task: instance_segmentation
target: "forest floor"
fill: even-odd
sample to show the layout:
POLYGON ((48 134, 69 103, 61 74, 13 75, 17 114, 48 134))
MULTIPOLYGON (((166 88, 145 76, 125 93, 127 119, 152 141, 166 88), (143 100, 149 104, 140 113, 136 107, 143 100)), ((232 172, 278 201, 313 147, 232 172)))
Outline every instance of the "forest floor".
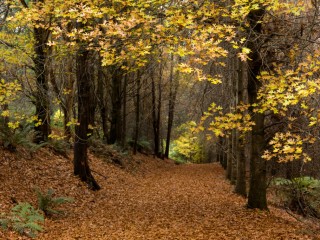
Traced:
MULTIPOLYGON (((177 165, 170 160, 163 160, 141 155, 121 160, 121 166, 114 165, 90 154, 90 164, 94 174, 102 189, 96 192, 91 191, 72 174, 72 160, 55 154, 45 149, 34 155, 21 151, 17 154, 12 154, 0 149, 0 212, 8 212, 13 205, 12 198, 20 202, 30 202, 36 206, 36 196, 33 190, 37 187, 44 191, 50 188, 54 189, 58 196, 69 196, 76 200, 63 206, 64 215, 45 219, 45 231, 39 234, 37 239, 76 239, 80 240, 93 239, 115 239, 119 240, 132 239, 148 239, 152 240, 161 239, 171 240, 176 239, 186 240, 191 239, 202 240, 217 239, 320 239, 320 227, 312 222, 305 220, 298 220, 284 210, 271 206, 269 212, 245 209, 246 200, 233 193, 233 187, 225 179, 223 170, 217 163, 196 165, 189 164, 177 165)), ((0 239, 28 239, 12 232, 0 230, 0 239)))

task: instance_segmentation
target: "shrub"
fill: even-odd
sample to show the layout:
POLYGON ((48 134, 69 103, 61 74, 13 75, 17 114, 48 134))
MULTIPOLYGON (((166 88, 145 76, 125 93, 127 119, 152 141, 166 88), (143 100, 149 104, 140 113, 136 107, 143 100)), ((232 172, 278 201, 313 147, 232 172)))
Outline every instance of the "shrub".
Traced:
POLYGON ((42 210, 46 216, 54 215, 55 214, 60 214, 64 212, 55 208, 62 204, 75 201, 71 198, 65 197, 53 197, 54 193, 54 190, 52 189, 48 189, 46 193, 42 193, 39 189, 36 189, 36 191, 38 199, 38 209, 42 210))
POLYGON ((25 235, 32 238, 36 237, 37 233, 43 231, 43 229, 41 225, 44 221, 44 217, 43 216, 39 211, 34 209, 29 203, 20 203, 13 207, 10 214, 4 218, 0 220, 0 225, 5 229, 11 229, 17 232, 22 235, 25 235))
MULTIPOLYGON (((152 150, 150 142, 148 140, 141 138, 143 139, 138 140, 137 143, 137 151, 141 153, 147 153, 147 154, 152 152, 152 150)), ((127 143, 128 143, 129 146, 133 148, 134 146, 134 141, 133 139, 129 139, 127 143)))
POLYGON ((19 127, 17 128, 11 128, 2 122, 0 122, 0 139, 2 142, 4 147, 10 150, 11 151, 15 151, 17 146, 23 146, 27 148, 33 152, 42 147, 47 144, 46 143, 40 144, 39 145, 34 143, 33 142, 34 129, 32 124, 30 123, 20 123, 19 127))
POLYGON ((280 178, 274 179, 273 184, 277 186, 278 190, 278 196, 282 197, 284 201, 284 205, 288 207, 289 209, 298 213, 304 216, 311 216, 315 217, 320 218, 320 180, 315 179, 311 177, 305 176, 303 177, 295 178, 291 180, 280 178))
POLYGON ((49 148, 53 150, 54 152, 67 158, 68 156, 68 151, 70 150, 71 146, 68 142, 62 139, 53 139, 55 138, 51 139, 50 140, 48 143, 49 148))

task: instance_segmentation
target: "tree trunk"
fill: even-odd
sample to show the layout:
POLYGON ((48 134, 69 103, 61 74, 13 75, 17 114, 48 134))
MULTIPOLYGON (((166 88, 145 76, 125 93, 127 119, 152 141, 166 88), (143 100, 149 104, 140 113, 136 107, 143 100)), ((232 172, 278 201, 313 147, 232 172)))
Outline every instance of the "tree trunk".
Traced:
POLYGON ((94 113, 92 110, 94 108, 92 99, 93 91, 93 80, 91 76, 93 69, 91 60, 91 53, 88 49, 87 51, 84 46, 80 46, 77 55, 77 70, 76 68, 77 76, 78 104, 78 119, 79 125, 76 126, 75 131, 74 158, 74 174, 80 177, 81 180, 87 183, 89 187, 93 190, 99 190, 100 187, 94 178, 89 167, 87 151, 88 147, 88 143, 87 141, 89 137, 88 135, 90 131, 87 126, 91 123, 94 113))
POLYGON ((227 147, 227 163, 226 167, 227 165, 226 177, 229 181, 230 179, 231 181, 233 168, 233 164, 232 147, 232 136, 228 136, 230 137, 226 139, 227 147))
POLYGON ((220 148, 221 154, 221 159, 222 163, 221 161, 222 166, 226 171, 227 169, 227 151, 226 153, 227 146, 227 142, 226 138, 224 138, 220 137, 221 143, 220 145, 221 149, 220 148))
POLYGON ((253 116, 253 120, 255 124, 252 130, 252 143, 250 165, 250 187, 248 199, 248 208, 258 208, 262 210, 267 209, 266 190, 266 164, 265 160, 261 158, 262 152, 264 148, 265 144, 263 126, 264 128, 264 114, 257 113, 253 116))
POLYGON ((127 139, 127 89, 128 79, 128 75, 126 75, 124 76, 123 93, 123 101, 122 106, 123 104, 122 119, 123 117, 122 126, 122 142, 121 144, 124 149, 126 148, 127 141, 126 137, 127 139))
POLYGON ((168 114, 168 124, 166 142, 165 153, 165 157, 168 158, 169 158, 169 154, 171 137, 172 127, 173 127, 174 113, 175 104, 178 88, 178 83, 175 83, 179 80, 177 79, 175 79, 174 72, 174 56, 172 53, 171 58, 171 63, 169 81, 169 104, 168 109, 169 107, 168 114))
MULTIPOLYGON (((238 194, 246 197, 247 196, 246 189, 246 166, 245 151, 245 147, 244 149, 245 144, 244 139, 239 136, 240 134, 238 130, 237 132, 237 149, 236 153, 237 163, 237 172, 236 181, 235 192, 238 194)), ((239 62, 238 77, 238 104, 244 103, 245 102, 244 95, 244 79, 243 79, 245 75, 243 63, 241 61, 237 61, 239 62)))
MULTIPOLYGON (((266 162, 261 156, 265 147, 264 130, 264 113, 254 112, 251 106, 250 111, 252 116, 252 120, 255 124, 252 129, 251 159, 250 160, 250 188, 248 198, 248 208, 257 208, 263 210, 267 210, 266 187, 266 162)), ((261 39, 262 29, 261 21, 265 11, 262 9, 250 11, 248 18, 250 25, 250 38, 248 42, 248 47, 252 50, 248 57, 253 60, 248 61, 248 96, 250 105, 254 104, 258 102, 257 96, 261 83, 257 78, 260 72, 262 65, 262 60, 259 53, 259 47, 260 45, 258 41, 261 39)))
POLYGON ((152 86, 151 84, 152 90, 152 113, 153 122, 154 142, 154 155, 158 157, 161 157, 160 143, 160 133, 161 113, 161 99, 162 101, 161 94, 162 70, 162 66, 160 63, 160 75, 158 85, 158 98, 157 100, 156 88, 156 84, 154 78, 154 74, 152 77, 152 86))
POLYGON ((121 96, 121 84, 122 76, 120 68, 116 67, 115 66, 114 71, 112 77, 112 87, 111 100, 112 104, 111 119, 110 133, 109 140, 108 144, 114 144, 120 142, 121 142, 122 124, 121 108, 122 103, 121 96))
POLYGON ((36 109, 35 113, 38 118, 38 121, 42 123, 35 127, 35 137, 34 142, 39 143, 48 141, 48 137, 51 131, 50 128, 50 112, 49 108, 48 87, 48 82, 46 78, 45 70, 45 65, 46 57, 45 48, 47 40, 49 33, 48 31, 42 28, 34 28, 34 34, 33 34, 35 42, 34 46, 35 56, 33 57, 33 61, 35 66, 36 84, 36 91, 34 94, 34 102, 36 109))
POLYGON ((160 63, 160 67, 158 87, 158 104, 157 108, 158 112, 157 115, 157 119, 156 123, 158 131, 158 142, 159 148, 156 155, 161 158, 163 157, 163 145, 161 133, 161 117, 162 99, 162 88, 163 68, 162 63, 160 63))
MULTIPOLYGON (((230 77, 232 93, 231 102, 231 111, 236 111, 236 109, 238 102, 237 96, 238 94, 238 83, 237 62, 237 58, 234 56, 232 56, 231 61, 232 65, 231 72, 231 79, 230 77)), ((237 129, 232 129, 231 135, 232 139, 232 152, 231 150, 232 156, 232 167, 231 180, 231 184, 235 185, 236 183, 237 169, 237 157, 236 159, 237 153, 238 144, 237 139, 238 135, 237 133, 237 129)))
POLYGON ((238 136, 237 131, 238 130, 234 129, 232 131, 232 164, 232 171, 231 180, 231 184, 235 185, 236 184, 237 170, 237 157, 236 159, 237 154, 237 150, 238 146, 237 138, 238 136))
POLYGON ((109 142, 108 141, 108 129, 107 125, 108 117, 107 119, 108 114, 107 110, 106 89, 107 89, 106 82, 106 78, 104 74, 103 69, 101 65, 101 58, 99 58, 98 75, 98 85, 97 87, 98 103, 100 115, 100 119, 102 127, 102 131, 103 135, 102 138, 105 143, 109 142))
POLYGON ((133 150, 133 154, 135 154, 137 153, 138 143, 139 136, 140 122, 140 93, 141 85, 140 78, 140 74, 137 74, 136 85, 136 103, 135 120, 135 130, 134 137, 133 150))
POLYGON ((223 142, 222 137, 218 137, 217 140, 216 148, 217 154, 216 153, 217 159, 217 161, 220 162, 221 166, 223 166, 223 153, 222 146, 223 142))

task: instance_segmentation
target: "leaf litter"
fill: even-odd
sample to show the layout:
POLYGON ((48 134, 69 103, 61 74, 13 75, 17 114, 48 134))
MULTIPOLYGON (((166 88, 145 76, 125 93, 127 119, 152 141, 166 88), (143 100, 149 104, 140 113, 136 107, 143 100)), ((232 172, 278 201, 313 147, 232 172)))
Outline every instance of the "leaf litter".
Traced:
MULTIPOLYGON (((247 240, 256 239, 320 239, 319 225, 302 222, 293 217, 284 210, 271 206, 269 212, 247 209, 245 199, 233 193, 233 188, 225 178, 223 170, 218 163, 195 165, 190 164, 176 165, 170 160, 163 160, 144 155, 123 158, 121 167, 90 154, 89 158, 93 174, 103 189, 97 192, 89 191, 86 185, 73 176, 72 159, 56 155, 48 149, 42 149, 31 157, 21 149, 17 155, 0 149, 0 212, 8 212, 14 205, 13 200, 19 202, 29 202, 36 206, 36 195, 34 189, 38 188, 44 191, 50 188, 54 189, 57 196, 65 196, 74 198, 75 202, 63 205, 64 215, 45 219, 45 231, 39 234, 37 239, 54 240, 120 239, 151 239, 183 240, 192 239, 198 240, 221 239, 247 240)), ((0 230, 0 239, 28 239, 13 232, 0 230)))

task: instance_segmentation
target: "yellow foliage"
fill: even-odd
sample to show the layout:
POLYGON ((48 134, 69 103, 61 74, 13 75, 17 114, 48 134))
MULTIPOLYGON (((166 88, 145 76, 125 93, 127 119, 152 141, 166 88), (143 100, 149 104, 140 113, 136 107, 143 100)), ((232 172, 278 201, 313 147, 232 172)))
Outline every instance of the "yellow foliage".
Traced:
POLYGON ((279 162, 288 162, 296 160, 302 160, 306 162, 311 160, 311 159, 308 155, 308 154, 303 152, 303 144, 306 143, 311 143, 312 141, 312 137, 308 137, 304 139, 302 139, 300 135, 289 132, 284 133, 280 133, 278 132, 269 143, 272 147, 272 151, 266 150, 262 156, 265 160, 268 160, 275 159, 279 162))
POLYGON ((179 132, 179 136, 177 139, 173 141, 173 146, 172 151, 175 152, 184 157, 185 160, 192 162, 200 162, 203 157, 202 145, 200 141, 197 129, 197 124, 193 121, 192 121, 181 125, 177 130, 179 132))
POLYGON ((222 112, 223 108, 220 106, 218 106, 213 102, 205 113, 201 120, 202 125, 208 118, 210 122, 211 120, 208 130, 213 132, 215 136, 223 137, 231 132, 231 130, 235 129, 239 130, 242 135, 246 132, 251 131, 251 129, 254 124, 251 120, 250 115, 245 113, 249 106, 244 105, 240 105, 237 107, 237 111, 233 112, 224 113, 222 112))

